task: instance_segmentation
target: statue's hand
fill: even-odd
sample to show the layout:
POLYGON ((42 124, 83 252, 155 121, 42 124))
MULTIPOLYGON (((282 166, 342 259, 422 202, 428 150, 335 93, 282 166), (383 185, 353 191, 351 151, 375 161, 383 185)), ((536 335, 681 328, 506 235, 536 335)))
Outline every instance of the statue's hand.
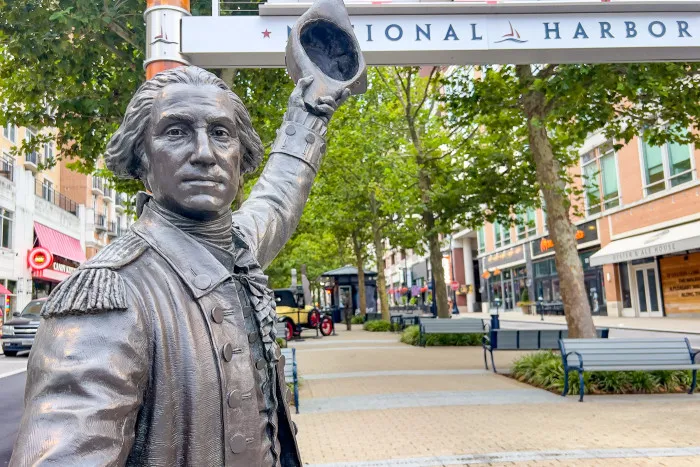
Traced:
POLYGON ((314 77, 308 76, 299 80, 294 90, 290 96, 287 113, 285 119, 291 121, 303 124, 310 128, 317 126, 310 122, 309 116, 313 116, 311 120, 321 120, 324 126, 327 125, 333 114, 342 103, 350 96, 350 92, 347 88, 340 91, 334 96, 325 96, 318 98, 316 103, 310 104, 304 101, 304 96, 306 89, 312 84, 314 77))

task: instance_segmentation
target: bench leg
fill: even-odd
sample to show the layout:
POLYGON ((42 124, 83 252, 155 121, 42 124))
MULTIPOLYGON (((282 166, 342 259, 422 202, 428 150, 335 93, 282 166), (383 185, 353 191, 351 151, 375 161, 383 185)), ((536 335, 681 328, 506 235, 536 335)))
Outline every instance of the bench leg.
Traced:
POLYGON ((579 381, 579 389, 580 393, 579 402, 583 402, 584 392, 584 382, 583 371, 580 369, 576 371, 578 371, 579 381))
POLYGON ((697 370, 693 370, 692 373, 692 382, 691 387, 688 393, 692 395, 696 387, 697 381, 697 370))
POLYGON ((295 408, 296 414, 299 414, 299 399, 298 388, 298 384, 296 381, 294 384, 294 392, 295 408))
POLYGON ((487 370, 489 369, 487 361, 487 354, 486 356, 487 349, 484 345, 483 347, 482 345, 485 368, 487 370))
POLYGON ((564 368, 565 377, 564 384, 564 388, 562 393, 562 397, 564 397, 568 394, 569 388, 569 372, 568 368, 564 368))
POLYGON ((490 349, 489 349, 492 366, 493 372, 496 373, 497 373, 497 371, 493 355, 493 348, 492 348, 490 349))

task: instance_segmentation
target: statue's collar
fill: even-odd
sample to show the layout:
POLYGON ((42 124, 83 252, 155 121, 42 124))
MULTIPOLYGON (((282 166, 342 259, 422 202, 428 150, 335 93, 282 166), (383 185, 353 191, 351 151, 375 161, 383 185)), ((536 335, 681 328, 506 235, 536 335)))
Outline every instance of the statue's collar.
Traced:
POLYGON ((231 276, 223 265, 201 244, 193 237, 185 233, 151 209, 145 203, 140 206, 139 220, 132 226, 132 230, 140 237, 144 239, 157 253, 165 259, 188 286, 196 298, 203 296, 231 276))

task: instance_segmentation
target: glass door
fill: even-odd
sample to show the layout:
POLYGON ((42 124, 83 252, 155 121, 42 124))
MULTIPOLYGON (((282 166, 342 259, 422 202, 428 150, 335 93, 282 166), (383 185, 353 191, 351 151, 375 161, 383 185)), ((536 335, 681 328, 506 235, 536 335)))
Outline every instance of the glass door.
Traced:
POLYGON ((638 316, 643 317, 662 317, 661 307, 660 309, 661 300, 659 294, 658 276, 655 264, 648 264, 632 266, 632 276, 634 280, 635 306, 638 316))

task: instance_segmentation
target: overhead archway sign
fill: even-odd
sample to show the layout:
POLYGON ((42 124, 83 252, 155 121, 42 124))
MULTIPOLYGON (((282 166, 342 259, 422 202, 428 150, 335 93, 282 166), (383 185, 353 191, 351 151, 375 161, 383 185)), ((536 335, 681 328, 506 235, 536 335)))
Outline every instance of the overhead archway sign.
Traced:
MULTIPOLYGON (((432 65, 506 63, 584 63, 662 61, 700 61, 700 2, 674 1, 656 2, 593 3, 589 4, 561 3, 532 3, 492 5, 478 5, 458 3, 419 3, 383 5, 348 4, 354 29, 368 65, 432 65)), ((283 67, 285 46, 289 29, 305 7, 297 3, 270 3, 261 7, 261 16, 207 16, 183 17, 181 27, 181 52, 191 64, 211 68, 242 67, 283 67)))

